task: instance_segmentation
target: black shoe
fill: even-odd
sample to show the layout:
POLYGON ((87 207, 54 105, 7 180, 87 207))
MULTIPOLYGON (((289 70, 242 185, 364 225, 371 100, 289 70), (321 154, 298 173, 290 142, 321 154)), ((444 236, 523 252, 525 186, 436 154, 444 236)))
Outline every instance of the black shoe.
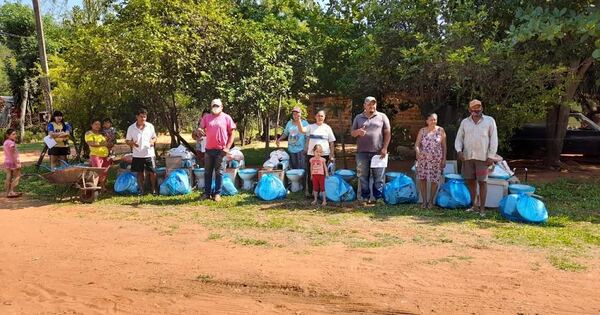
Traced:
POLYGON ((200 198, 201 201, 212 199, 212 196, 205 194, 203 194, 200 198))

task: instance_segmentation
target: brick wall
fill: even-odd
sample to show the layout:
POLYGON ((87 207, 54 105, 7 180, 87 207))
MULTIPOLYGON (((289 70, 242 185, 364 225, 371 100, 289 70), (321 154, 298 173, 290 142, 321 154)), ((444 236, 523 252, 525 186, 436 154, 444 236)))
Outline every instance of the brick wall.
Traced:
POLYGON ((312 123, 317 110, 324 109, 326 113, 326 123, 331 126, 331 127, 336 134, 349 132, 352 121, 351 113, 352 115, 352 100, 349 98, 336 96, 320 97, 315 96, 310 98, 310 103, 307 109, 308 111, 308 121, 312 123))
MULTIPOLYGON (((324 109, 326 112, 326 123, 330 125, 336 134, 343 133, 349 133, 352 121, 352 101, 350 98, 338 96, 329 96, 325 97, 313 96, 309 99, 308 114, 308 121, 312 123, 314 119, 317 109, 324 109)), ((392 127, 399 125, 410 130, 410 133, 414 141, 418 132, 425 124, 424 119, 421 114, 417 99, 405 93, 389 93, 384 96, 384 103, 388 106, 394 106, 396 113, 393 117, 390 117, 392 127)))

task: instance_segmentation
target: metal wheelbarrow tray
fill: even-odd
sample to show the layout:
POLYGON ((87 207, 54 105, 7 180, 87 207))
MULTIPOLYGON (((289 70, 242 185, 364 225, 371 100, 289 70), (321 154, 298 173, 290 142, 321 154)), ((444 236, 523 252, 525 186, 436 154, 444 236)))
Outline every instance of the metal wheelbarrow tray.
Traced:
POLYGON ((101 174, 107 170, 105 168, 93 167, 76 166, 55 170, 49 173, 40 175, 50 183, 74 187, 80 190, 80 194, 79 197, 82 203, 91 203, 97 200, 99 193, 102 188, 98 184, 101 174))

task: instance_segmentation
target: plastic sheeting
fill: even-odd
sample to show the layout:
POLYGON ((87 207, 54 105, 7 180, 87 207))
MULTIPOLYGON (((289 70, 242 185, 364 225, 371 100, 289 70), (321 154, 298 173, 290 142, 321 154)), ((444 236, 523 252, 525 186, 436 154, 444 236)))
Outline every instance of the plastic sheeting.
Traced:
POLYGON ((548 217, 548 212, 546 206, 542 201, 524 193, 518 194, 511 194, 504 197, 500 202, 500 212, 506 219, 517 222, 538 223, 543 223, 547 221, 548 217))
POLYGON ((413 180, 409 177, 403 174, 401 174, 396 176, 393 180, 389 182, 384 186, 383 193, 384 200, 386 204, 394 205, 398 204, 407 203, 416 203, 418 200, 417 188, 413 180))
POLYGON ((255 189, 255 195, 260 199, 267 201, 282 199, 286 197, 287 191, 283 183, 279 177, 273 174, 264 174, 259 181, 255 189))
POLYGON ((455 174, 449 174, 445 176, 447 181, 447 182, 442 185, 437 195, 436 202, 437 205, 443 208, 451 209, 460 208, 465 208, 471 205, 471 199, 469 191, 463 180, 457 176, 450 176, 455 174))
POLYGON ((179 195, 183 195, 191 193, 192 189, 188 175, 186 171, 182 169, 178 169, 171 172, 163 182, 160 186, 160 194, 170 196, 179 195))
POLYGON ((137 176, 133 173, 129 172, 125 172, 118 176, 115 182, 114 187, 114 191, 118 194, 126 195, 129 194, 136 194, 140 193, 139 186, 137 180, 137 176))
POLYGON ((352 186, 345 181, 341 176, 337 175, 333 175, 325 178, 325 188, 326 198, 331 201, 336 202, 343 202, 354 201, 356 198, 356 194, 352 186))
MULTIPOLYGON (((233 182, 229 174, 225 173, 224 175, 223 173, 222 187, 221 194, 225 196, 232 196, 238 194, 238 191, 233 182)), ((211 186, 211 190, 214 191, 216 184, 215 179, 213 179, 212 182, 211 186)))

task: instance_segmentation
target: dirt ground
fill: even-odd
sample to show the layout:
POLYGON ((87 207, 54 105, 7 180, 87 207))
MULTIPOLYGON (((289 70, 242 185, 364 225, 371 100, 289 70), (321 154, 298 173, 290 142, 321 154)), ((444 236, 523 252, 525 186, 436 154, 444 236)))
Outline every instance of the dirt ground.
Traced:
MULTIPOLYGON (((159 233, 149 225, 134 221, 107 219, 92 205, 63 204, 51 205, 25 199, 17 201, 2 199, 0 206, 0 314, 346 314, 600 314, 600 260, 592 259, 586 272, 562 272, 544 263, 543 253, 527 248, 497 245, 473 246, 468 240, 438 245, 411 243, 381 248, 352 248, 345 245, 269 247, 244 246, 223 240, 207 241, 209 231, 199 225, 185 225, 173 234, 159 233)), ((418 228, 419 222, 415 219, 396 232, 403 236, 418 228)), ((126 211, 132 206, 116 206, 112 211, 126 211)))
MULTIPOLYGON (((544 252, 535 248, 491 243, 480 245, 468 236, 456 235, 453 242, 430 243, 407 242, 394 246, 375 248, 354 248, 343 244, 283 246, 245 246, 222 239, 210 240, 210 230, 198 224, 184 224, 174 233, 160 233, 153 224, 105 217, 99 206, 68 203, 50 204, 26 198, 15 200, 0 198, 0 314, 600 314, 600 261, 597 251, 588 259, 586 272, 573 272, 558 270, 547 263, 544 252)), ((529 168, 529 180, 536 182, 552 180, 559 176, 583 180, 600 175, 599 165, 582 164, 565 173, 546 172, 536 167, 536 162, 514 161, 515 168, 529 168)), ((387 230, 409 240, 420 229, 437 230, 436 226, 426 226, 416 218, 406 218, 402 225, 390 225, 387 230)), ((142 206, 101 205, 113 212, 152 211, 142 206)), ((399 171, 411 167, 409 162, 397 162, 399 171)), ((375 227, 364 223, 351 228, 369 230, 375 227)), ((25 160, 37 158, 36 154, 22 154, 25 160)))

